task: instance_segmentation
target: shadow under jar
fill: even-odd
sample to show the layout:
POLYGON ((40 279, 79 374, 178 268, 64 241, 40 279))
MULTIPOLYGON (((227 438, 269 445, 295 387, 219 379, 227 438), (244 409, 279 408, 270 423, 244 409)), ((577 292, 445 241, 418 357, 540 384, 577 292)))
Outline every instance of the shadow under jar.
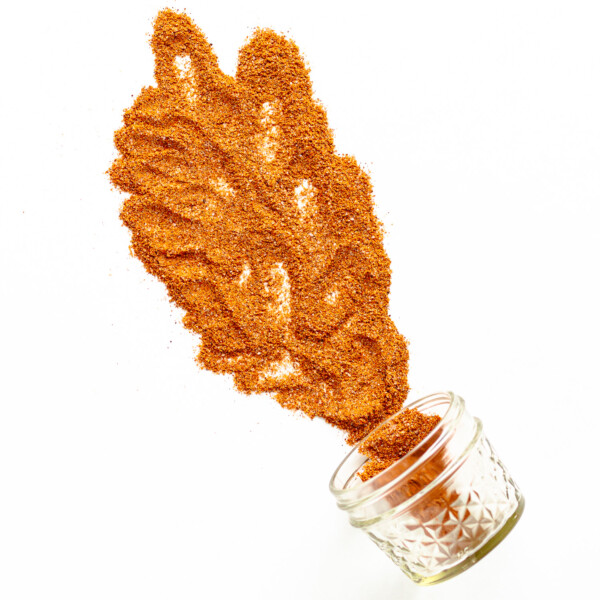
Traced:
POLYGON ((483 433, 481 421, 467 413, 463 398, 450 392, 434 394, 413 402, 402 409, 416 409, 425 414, 441 416, 441 420, 428 436, 411 451, 385 470, 363 483, 358 474, 369 459, 360 452, 361 447, 382 427, 398 415, 392 416, 355 446, 336 470, 330 482, 330 488, 340 508, 348 513, 351 525, 363 530, 413 581, 421 585, 430 585, 448 579, 471 567, 503 540, 520 518, 524 507, 524 498, 483 433))

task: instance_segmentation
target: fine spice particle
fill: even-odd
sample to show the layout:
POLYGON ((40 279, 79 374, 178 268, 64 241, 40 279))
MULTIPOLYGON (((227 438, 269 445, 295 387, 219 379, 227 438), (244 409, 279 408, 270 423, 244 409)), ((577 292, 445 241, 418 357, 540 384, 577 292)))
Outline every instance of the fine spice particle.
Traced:
MULTIPOLYGON (((283 406, 326 421, 347 433, 348 443, 354 443, 401 407, 407 395, 408 344, 389 317, 390 262, 383 248, 382 228, 374 213, 371 182, 352 157, 337 155, 324 109, 313 97, 309 72, 294 42, 267 29, 257 29, 240 51, 235 78, 221 72, 210 44, 187 16, 166 9, 158 14, 151 43, 154 54, 156 86, 144 88, 124 117, 124 125, 114 136, 119 155, 109 171, 114 186, 129 194, 122 207, 121 219, 132 232, 131 248, 149 272, 164 282, 172 301, 185 310, 184 325, 201 336, 198 364, 214 372, 232 374, 237 389, 245 393, 268 392, 283 406)), ((416 417, 405 447, 427 434, 432 423, 416 417)))

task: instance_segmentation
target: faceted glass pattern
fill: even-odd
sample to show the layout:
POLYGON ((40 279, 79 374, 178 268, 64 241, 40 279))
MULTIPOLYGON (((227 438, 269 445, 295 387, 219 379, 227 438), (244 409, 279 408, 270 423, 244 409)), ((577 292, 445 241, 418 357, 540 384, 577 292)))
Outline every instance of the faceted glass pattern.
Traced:
POLYGON ((484 556, 504 538, 520 518, 524 505, 523 496, 483 433, 482 423, 467 412, 462 398, 452 392, 430 395, 413 403, 405 408, 415 408, 427 414, 438 414, 443 418, 430 434, 408 454, 384 471, 363 483, 357 475, 369 459, 359 453, 364 440, 356 445, 335 472, 329 485, 339 507, 347 512, 352 525, 361 529, 414 581, 422 585, 437 583, 464 571, 484 556))
POLYGON ((521 508, 521 494, 486 438, 482 435, 467 459, 456 474, 442 486, 440 493, 429 496, 411 510, 389 515, 364 529, 374 542, 417 583, 430 583, 455 575, 454 569, 501 533, 509 520, 521 508))

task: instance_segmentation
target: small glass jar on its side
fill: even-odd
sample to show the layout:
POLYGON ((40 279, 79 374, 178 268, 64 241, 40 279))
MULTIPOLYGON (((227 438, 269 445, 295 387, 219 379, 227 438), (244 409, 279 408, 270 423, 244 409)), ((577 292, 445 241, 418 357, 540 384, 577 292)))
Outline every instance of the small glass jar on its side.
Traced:
POLYGON ((335 472, 330 483, 330 489, 336 498, 339 507, 347 512, 352 525, 361 529, 415 582, 421 585, 430 585, 450 578, 472 566, 502 541, 520 518, 524 507, 524 498, 483 433, 481 421, 468 413, 462 398, 452 392, 434 394, 416 401, 401 410, 416 409, 425 414, 438 414, 441 420, 425 439, 410 452, 385 470, 365 482, 357 475, 369 459, 360 453, 360 448, 378 429, 397 415, 382 424, 354 447, 335 472))

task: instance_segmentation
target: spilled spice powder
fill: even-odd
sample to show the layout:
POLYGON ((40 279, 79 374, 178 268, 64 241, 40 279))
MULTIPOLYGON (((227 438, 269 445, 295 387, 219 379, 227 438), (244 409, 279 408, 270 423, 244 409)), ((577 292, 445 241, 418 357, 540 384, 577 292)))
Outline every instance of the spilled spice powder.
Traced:
MULTIPOLYGON (((382 227, 374 214, 371 182, 352 157, 336 155, 324 108, 313 98, 309 72, 294 42, 269 30, 257 29, 240 52, 235 78, 221 73, 209 43, 186 15, 164 9, 156 19, 152 43, 157 86, 144 88, 124 117, 124 126, 114 136, 119 155, 109 171, 113 184, 128 194, 120 216, 132 233, 132 251, 152 274, 165 283, 172 301, 185 310, 184 325, 201 336, 198 364, 211 371, 232 374, 237 388, 244 392, 270 392, 282 406, 325 420, 348 434, 348 443, 354 443, 401 407, 407 395, 408 345, 389 317, 390 262, 383 248, 382 227)), ((424 436, 431 427, 429 420, 415 420, 424 436)))

